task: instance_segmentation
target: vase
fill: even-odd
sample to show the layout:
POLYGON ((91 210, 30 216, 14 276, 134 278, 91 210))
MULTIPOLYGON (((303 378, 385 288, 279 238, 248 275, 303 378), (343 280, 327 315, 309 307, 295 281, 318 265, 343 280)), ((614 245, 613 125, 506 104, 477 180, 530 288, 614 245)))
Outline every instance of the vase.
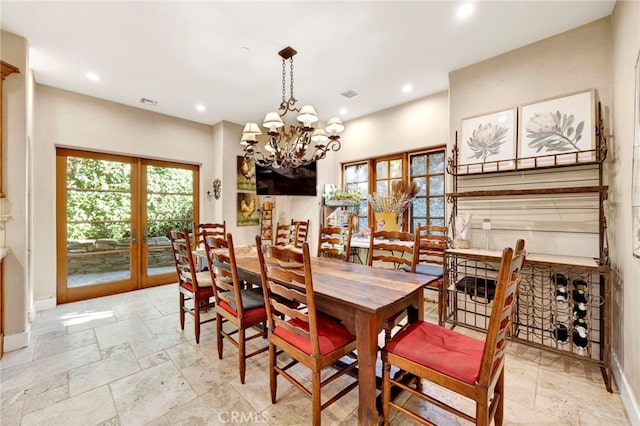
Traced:
POLYGON ((378 212, 374 214, 377 227, 376 226, 377 230, 392 231, 399 231, 401 227, 401 222, 396 212, 378 212))

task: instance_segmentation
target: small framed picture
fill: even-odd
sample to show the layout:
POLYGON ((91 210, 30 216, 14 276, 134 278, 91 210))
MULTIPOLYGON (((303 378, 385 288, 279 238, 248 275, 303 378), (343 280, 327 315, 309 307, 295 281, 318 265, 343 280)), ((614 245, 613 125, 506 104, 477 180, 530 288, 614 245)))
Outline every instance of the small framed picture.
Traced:
POLYGON ((532 167, 548 165, 575 164, 594 161, 596 159, 595 152, 596 143, 595 132, 595 89, 585 91, 546 100, 522 106, 520 116, 518 155, 519 160, 518 167, 532 167))
POLYGON ((237 156, 237 189, 244 191, 256 191, 255 165, 253 160, 246 160, 244 156, 237 156))
POLYGON ((237 226, 255 226, 259 225, 258 199, 256 193, 237 193, 237 226))
POLYGON ((489 172, 513 169, 516 150, 516 107, 505 110, 468 118, 462 120, 462 126, 457 169, 458 174, 489 172))

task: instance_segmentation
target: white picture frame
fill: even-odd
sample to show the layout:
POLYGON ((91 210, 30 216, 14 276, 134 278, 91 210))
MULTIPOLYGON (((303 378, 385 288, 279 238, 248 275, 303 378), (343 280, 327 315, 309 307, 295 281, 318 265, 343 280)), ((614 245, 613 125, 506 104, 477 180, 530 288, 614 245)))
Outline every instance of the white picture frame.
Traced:
POLYGON ((595 89, 587 90, 557 97, 521 106, 519 115, 518 168, 586 163, 595 161, 596 138, 595 133, 595 89))
POLYGON ((516 141, 517 109, 513 107, 508 109, 463 119, 461 129, 457 167, 457 173, 462 174, 490 172, 513 169, 515 165, 516 141))

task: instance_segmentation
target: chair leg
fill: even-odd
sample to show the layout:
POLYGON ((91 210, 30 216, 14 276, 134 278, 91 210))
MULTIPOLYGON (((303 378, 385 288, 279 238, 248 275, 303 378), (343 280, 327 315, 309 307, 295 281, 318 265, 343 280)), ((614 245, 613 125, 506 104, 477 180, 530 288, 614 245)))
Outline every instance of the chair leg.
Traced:
POLYGON ((270 382, 270 388, 272 405, 276 403, 277 385, 277 378, 275 368, 277 360, 277 356, 276 352, 277 348, 273 344, 269 344, 269 360, 270 382))
POLYGON ((382 403, 383 425, 388 426, 389 425, 390 405, 390 364, 384 361, 383 366, 383 370, 382 393, 382 403))
POLYGON ((313 426, 321 426, 321 382, 320 371, 314 371, 312 374, 312 422, 313 426))
POLYGON ((484 395, 482 402, 476 401, 476 426, 489 426, 489 417, 488 396, 484 395))
POLYGON ((245 330, 243 327, 239 327, 238 334, 239 363, 239 368, 241 384, 244 384, 245 380, 246 363, 245 354, 246 349, 245 346, 245 330))
POLYGON ((497 394, 499 398, 498 400, 496 409, 494 422, 496 426, 500 426, 503 424, 504 412, 504 368, 501 372, 495 387, 494 394, 494 399, 497 394))
POLYGON ((223 358, 223 336, 222 332, 223 320, 221 315, 220 314, 216 314, 217 336, 217 347, 219 360, 223 358))
POLYGON ((193 300, 194 320, 194 324, 196 343, 199 344, 200 334, 200 310, 199 301, 198 299, 194 297, 193 300))
POLYGON ((185 297, 183 293, 179 291, 179 305, 180 325, 182 330, 184 330, 185 320, 185 313, 184 309, 185 305, 185 297))

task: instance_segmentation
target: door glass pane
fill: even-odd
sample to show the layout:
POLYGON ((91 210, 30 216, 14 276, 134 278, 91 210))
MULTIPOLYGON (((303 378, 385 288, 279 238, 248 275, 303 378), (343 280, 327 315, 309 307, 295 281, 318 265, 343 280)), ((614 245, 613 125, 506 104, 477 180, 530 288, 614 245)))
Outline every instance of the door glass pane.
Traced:
POLYGON ((67 227, 67 287, 76 287, 127 279, 131 277, 130 237, 131 203, 131 167, 129 163, 73 157, 67 157, 67 227))
POLYGON ((186 227, 192 232, 193 224, 193 183, 194 175, 192 170, 168 167, 163 167, 147 165, 147 174, 147 275, 153 275, 176 271, 171 249, 169 237, 169 227, 182 230, 186 227))

